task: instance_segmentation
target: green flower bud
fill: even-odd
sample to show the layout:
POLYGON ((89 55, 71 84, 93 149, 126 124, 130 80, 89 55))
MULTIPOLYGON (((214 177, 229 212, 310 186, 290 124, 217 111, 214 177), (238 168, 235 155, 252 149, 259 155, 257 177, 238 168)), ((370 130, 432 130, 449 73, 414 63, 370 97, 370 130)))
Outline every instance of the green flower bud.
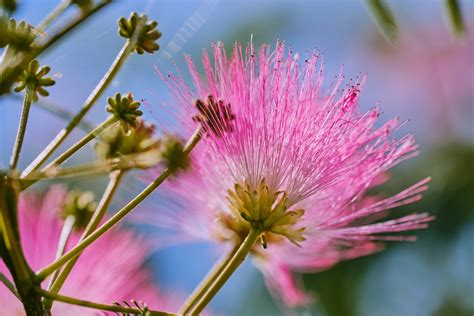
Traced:
POLYGON ((63 204, 61 214, 60 213, 61 218, 65 219, 70 216, 74 216, 74 229, 81 230, 85 228, 89 222, 97 206, 95 199, 94 193, 87 191, 72 190, 67 194, 63 204))
POLYGON ((117 117, 119 124, 123 129, 124 133, 129 134, 130 132, 130 128, 135 128, 137 125, 137 118, 144 113, 140 110, 139 111, 140 102, 134 100, 132 94, 128 92, 127 96, 122 97, 121 93, 116 93, 114 97, 108 97, 108 104, 106 108, 107 112, 108 112, 117 117))
POLYGON ((174 136, 167 136, 164 141, 164 144, 161 155, 163 160, 164 160, 166 165, 169 169, 174 171, 182 169, 183 171, 189 167, 189 162, 188 155, 184 151, 184 145, 182 141, 178 138, 174 136))
POLYGON ((30 62, 28 67, 20 76, 17 81, 19 83, 14 89, 15 92, 19 92, 27 88, 33 90, 33 101, 38 101, 38 93, 42 96, 48 96, 49 92, 45 89, 43 87, 51 86, 55 84, 55 82, 51 77, 43 77, 50 72, 51 68, 48 66, 44 66, 40 68, 39 62, 36 59, 30 62))
POLYGON ((125 134, 120 126, 115 126, 108 129, 101 134, 102 141, 97 143, 95 147, 96 154, 100 160, 111 159, 130 155, 130 159, 134 159, 134 166, 140 168, 148 168, 157 164, 159 160, 159 156, 161 144, 161 140, 155 137, 154 136, 155 129, 154 125, 145 123, 142 119, 138 119, 136 126, 129 134, 125 134))
POLYGON ((137 42, 134 48, 138 54, 143 54, 146 50, 146 52, 151 53, 158 50, 159 46, 156 42, 162 35, 156 28, 158 24, 156 21, 152 21, 148 22, 147 19, 148 19, 146 15, 139 15, 133 11, 128 19, 123 17, 118 20, 119 27, 119 32, 120 36, 128 39, 132 38, 135 31, 139 22, 142 21, 143 25, 137 39, 137 42))
POLYGON ((33 31, 33 27, 24 21, 17 22, 14 18, 7 21, 0 19, 0 48, 9 45, 17 50, 28 50, 33 42, 35 38, 35 34, 33 31))

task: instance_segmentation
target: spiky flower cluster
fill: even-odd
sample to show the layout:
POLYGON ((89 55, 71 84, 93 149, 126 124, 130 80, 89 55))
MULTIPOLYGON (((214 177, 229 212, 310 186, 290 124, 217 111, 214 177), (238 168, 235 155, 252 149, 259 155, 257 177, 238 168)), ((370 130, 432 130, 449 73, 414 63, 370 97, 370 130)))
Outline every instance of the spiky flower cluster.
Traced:
POLYGON ((34 102, 39 100, 38 94, 42 96, 48 96, 49 92, 44 88, 55 84, 55 81, 49 77, 44 77, 49 73, 51 69, 49 66, 44 66, 40 68, 40 63, 36 60, 34 60, 29 63, 27 70, 26 68, 21 75, 17 80, 19 83, 14 89, 15 92, 19 92, 25 89, 31 90, 33 94, 32 99, 34 102))
POLYGON ((34 40, 36 36, 31 25, 24 21, 17 22, 14 18, 7 21, 1 18, 0 19, 0 49, 8 45, 9 45, 17 50, 25 50, 29 49, 34 40))
POLYGON ((206 76, 202 79, 189 56, 188 62, 196 93, 179 77, 162 75, 195 122, 201 124, 205 133, 209 135, 193 153, 194 170, 184 175, 180 182, 168 185, 170 196, 179 199, 183 208, 154 212, 155 220, 183 233, 210 240, 227 241, 242 240, 252 227, 262 233, 261 242, 268 250, 256 245, 253 250, 255 261, 265 275, 270 288, 280 294, 288 304, 297 304, 307 301, 308 296, 296 287, 291 277, 291 271, 309 272, 329 267, 339 261, 376 252, 379 248, 375 240, 408 240, 412 238, 392 235, 401 231, 424 228, 432 218, 423 213, 377 223, 370 223, 380 218, 383 211, 418 200, 421 192, 427 189, 425 180, 390 198, 379 200, 369 199, 366 192, 386 171, 400 162, 415 155, 417 147, 411 134, 396 140, 392 135, 402 124, 399 119, 394 119, 379 127, 375 126, 381 110, 376 107, 365 113, 360 111, 358 99, 366 78, 361 78, 341 92, 342 76, 338 78, 329 92, 322 88, 322 68, 318 66, 319 55, 314 53, 300 66, 300 55, 285 51, 284 43, 277 43, 276 49, 271 51, 269 45, 263 45, 257 53, 251 44, 244 52, 239 43, 234 46, 232 58, 227 59, 224 46, 218 43, 213 46, 213 61, 205 52, 203 60, 206 76), (392 233, 388 236, 379 234, 392 233))
POLYGON ((123 130, 124 134, 129 134, 131 128, 135 128, 138 123, 138 117, 144 113, 139 109, 140 105, 140 102, 133 99, 133 95, 129 92, 126 96, 122 96, 120 93, 116 93, 114 97, 110 97, 107 99, 108 103, 106 107, 106 111, 115 116, 119 120, 119 124, 123 130))
POLYGON ((146 50, 146 52, 151 53, 158 50, 159 46, 156 42, 161 36, 161 34, 156 28, 158 24, 156 21, 149 22, 146 15, 139 15, 135 12, 132 12, 128 19, 123 17, 118 20, 119 28, 119 35, 125 38, 131 39, 135 36, 137 36, 137 41, 134 49, 135 49, 138 54, 143 54, 146 50), (140 26, 139 34, 134 35, 137 29, 137 26, 140 26))

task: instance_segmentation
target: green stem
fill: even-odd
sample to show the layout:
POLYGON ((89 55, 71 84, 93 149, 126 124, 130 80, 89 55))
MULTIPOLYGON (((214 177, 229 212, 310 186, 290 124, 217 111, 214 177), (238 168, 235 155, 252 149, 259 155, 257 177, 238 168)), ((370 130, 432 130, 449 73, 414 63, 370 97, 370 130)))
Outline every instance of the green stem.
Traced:
MULTIPOLYGON (((138 205, 147 197, 162 183, 173 173, 173 170, 166 168, 157 179, 156 179, 151 183, 132 200, 101 226, 59 259, 53 263, 39 271, 37 275, 37 278, 40 282, 46 278, 56 270, 63 266, 67 262, 75 257, 83 251, 87 247, 108 231, 120 221, 138 205)), ((201 139, 201 127, 199 127, 184 148, 184 152, 187 156, 201 139)))
POLYGON ((210 287, 228 264, 238 249, 240 245, 236 245, 231 252, 222 257, 220 261, 214 266, 191 294, 188 298, 183 304, 178 313, 179 314, 185 315, 189 314, 201 297, 208 291, 210 287))
POLYGON ((79 177, 99 175, 100 174, 109 173, 116 170, 129 170, 137 167, 139 168, 143 166, 140 159, 141 154, 130 154, 114 158, 107 159, 65 168, 54 168, 47 170, 44 172, 39 171, 35 172, 26 178, 19 179, 20 181, 21 188, 24 189, 31 185, 31 182, 35 182, 44 179, 51 179, 79 177))
POLYGON ((2 282, 12 294, 14 294, 19 300, 20 298, 17 292, 14 284, 2 273, 0 273, 0 282, 2 282))
MULTIPOLYGON (((49 292, 42 289, 36 289, 37 293, 44 297, 49 299, 63 302, 68 304, 80 306, 88 308, 119 313, 127 313, 137 315, 142 315, 142 311, 137 308, 126 307, 117 305, 110 305, 92 302, 90 301, 82 300, 49 292)), ((149 311, 149 315, 164 316, 175 315, 170 313, 157 311, 149 311)))
POLYGON ((91 131, 85 136, 64 152, 58 157, 50 163, 45 167, 41 170, 44 172, 49 169, 60 165, 61 164, 74 154, 85 145, 88 143, 118 121, 118 120, 115 116, 111 116, 103 122, 93 130, 91 131))
POLYGON ((36 28, 37 31, 42 32, 57 18, 68 8, 71 3, 71 0, 63 0, 48 14, 44 20, 40 22, 40 23, 36 28))
POLYGON ((17 214, 18 196, 18 190, 16 187, 15 182, 1 174, 0 179, 0 231, 1 235, 0 244, 0 254, 4 262, 11 274, 18 294, 25 310, 26 315, 31 316, 42 316, 44 311, 43 305, 40 297, 33 291, 38 284, 34 278, 34 274, 27 262, 24 256, 19 233, 17 214))
POLYGON ((73 118, 66 127, 61 130, 57 135, 36 158, 25 170, 22 174, 22 177, 26 177, 31 173, 39 168, 53 153, 64 141, 72 131, 81 121, 102 94, 118 72, 135 47, 135 42, 130 40, 125 43, 123 47, 104 76, 86 100, 81 109, 73 118))
MULTIPOLYGON (((64 221, 60 235, 60 236, 56 253, 55 260, 59 259, 64 253, 66 248, 67 243, 72 233, 75 221, 75 217, 72 215, 68 215, 64 221)), ((50 289, 52 285, 55 281, 57 278, 59 274, 59 270, 57 270, 53 275, 49 282, 48 289, 50 289)))
MULTIPOLYGON (((108 209, 113 197, 117 190, 125 172, 121 171, 111 172, 109 182, 95 211, 91 219, 83 233, 79 242, 83 240, 93 232, 99 225, 106 213, 108 209)), ((80 254, 73 259, 67 263, 50 288, 50 292, 54 293, 58 293, 69 275, 78 259, 80 254)), ((44 304, 47 309, 50 309, 52 305, 52 301, 46 301, 44 304)))
POLYGON ((10 161, 10 168, 14 170, 17 166, 26 130, 26 128, 34 91, 31 87, 27 87, 23 102, 23 106, 17 134, 10 161))
POLYGON ((253 247, 255 243, 259 238, 262 232, 251 227, 251 229, 245 239, 243 240, 238 249, 228 262, 226 266, 208 289, 208 290, 199 300, 189 314, 196 315, 200 314, 203 310, 227 281, 245 259, 253 247))
POLYGON ((461 37, 464 35, 465 31, 465 26, 463 17, 459 2, 458 0, 445 0, 446 8, 448 12, 450 21, 454 32, 456 33, 456 35, 461 37))
MULTIPOLYGON (((101 134, 105 130, 117 122, 117 118, 114 116, 110 116, 110 117, 72 146, 64 152, 58 157, 42 169, 40 172, 41 175, 55 174, 55 168, 65 161, 85 145, 95 138, 96 136, 101 134)), ((31 181, 24 182, 21 187, 22 190, 24 190, 38 181, 40 178, 35 179, 31 176, 30 179, 33 178, 31 181)), ((25 177, 21 179, 26 180, 25 177)))

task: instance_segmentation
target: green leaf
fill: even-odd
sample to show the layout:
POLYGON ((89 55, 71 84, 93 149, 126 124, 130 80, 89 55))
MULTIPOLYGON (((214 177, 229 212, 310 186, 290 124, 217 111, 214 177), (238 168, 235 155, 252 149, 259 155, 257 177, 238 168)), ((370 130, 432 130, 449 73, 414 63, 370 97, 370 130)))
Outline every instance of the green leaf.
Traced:
POLYGON ((386 4, 384 0, 366 0, 367 5, 370 12, 377 25, 384 36, 392 43, 396 38, 398 33, 397 25, 394 16, 389 8, 386 4))

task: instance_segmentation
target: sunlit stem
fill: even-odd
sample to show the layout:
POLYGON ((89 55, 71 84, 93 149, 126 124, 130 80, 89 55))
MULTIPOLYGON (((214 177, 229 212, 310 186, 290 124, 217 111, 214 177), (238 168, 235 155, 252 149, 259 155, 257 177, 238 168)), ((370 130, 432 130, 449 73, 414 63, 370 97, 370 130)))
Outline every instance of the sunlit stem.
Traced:
MULTIPOLYGON (((55 167, 57 167, 69 158, 84 146, 99 135, 104 131, 117 122, 117 118, 114 116, 110 116, 110 117, 93 130, 69 148, 40 171, 40 174, 48 175, 49 174, 54 174, 55 167)), ((22 190, 23 190, 35 183, 38 179, 33 179, 22 185, 22 190)))
MULTIPOLYGON (((140 193, 107 221, 96 230, 63 256, 55 262, 39 271, 36 278, 40 281, 44 280, 56 270, 63 266, 64 264, 78 255, 87 247, 108 231, 119 222, 156 189, 160 185, 173 173, 173 170, 166 168, 161 174, 140 193)), ((183 152, 188 155, 197 144, 201 138, 201 128, 198 128, 186 145, 183 152)))
POLYGON ((24 97, 22 111, 17 134, 12 153, 10 161, 10 168, 14 170, 17 166, 19 159, 26 130, 27 123, 28 119, 34 91, 31 87, 27 87, 26 92, 24 97))
POLYGON ((7 289, 19 299, 21 299, 20 298, 17 292, 14 284, 2 273, 0 273, 0 282, 4 284, 7 289))
MULTIPOLYGON (((109 178, 109 182, 95 211, 91 219, 83 233, 79 242, 81 242, 86 237, 90 235, 99 225, 106 213, 123 176, 126 173, 123 171, 115 171, 110 174, 109 178)), ((52 284, 50 288, 50 293, 58 293, 72 270, 80 255, 77 255, 76 257, 67 263, 58 276, 52 284)), ((51 308, 53 301, 49 300, 44 302, 47 309, 51 308)))
POLYGON ((71 3, 71 0, 62 0, 44 19, 44 20, 39 23, 39 24, 36 28, 37 31, 42 32, 57 18, 68 8, 71 3))
POLYGON ((20 179, 20 184, 22 188, 28 187, 33 182, 41 180, 64 178, 73 178, 99 175, 111 172, 117 170, 127 170, 142 166, 141 165, 140 154, 131 154, 114 158, 96 161, 94 162, 63 168, 59 167, 51 168, 45 172, 38 171, 31 174, 28 178, 20 179))
MULTIPOLYGON (((83 307, 105 311, 109 311, 117 313, 131 314, 136 315, 143 315, 142 311, 137 308, 127 307, 116 305, 110 305, 92 302, 90 301, 82 300, 49 292, 38 288, 36 292, 42 296, 49 299, 58 301, 73 305, 81 306, 83 307)), ((148 315, 163 316, 176 315, 171 313, 156 311, 148 311, 148 315)))
POLYGON ((208 288, 208 290, 200 297, 198 301, 192 309, 188 314, 199 315, 209 303, 245 259, 250 252, 254 245, 260 237, 262 231, 252 228, 247 235, 240 245, 238 249, 231 257, 224 268, 218 276, 212 283, 208 288))
POLYGON ((138 39, 138 35, 143 27, 143 22, 136 27, 134 34, 131 39, 126 42, 103 77, 84 103, 81 109, 73 118, 66 127, 61 130, 56 136, 47 146, 25 170, 22 174, 22 177, 26 177, 31 173, 39 168, 53 153, 64 141, 72 131, 82 120, 105 90, 133 51, 136 45, 138 39))
POLYGON ((219 262, 214 266, 187 299, 180 309, 178 313, 185 315, 189 313, 194 308, 195 304, 199 301, 200 297, 204 295, 209 289, 209 288, 214 282, 228 264, 238 249, 240 245, 236 245, 231 252, 223 256, 219 262))
POLYGON ((115 116, 111 116, 81 139, 55 159, 43 169, 43 173, 50 168, 52 168, 61 164, 74 154, 85 145, 94 139, 104 131, 117 122, 117 118, 115 116))
MULTIPOLYGON (((73 230, 73 229, 75 222, 75 216, 71 215, 68 215, 64 221, 60 235, 60 236, 56 253, 55 260, 59 259, 64 253, 69 239, 73 230)), ((48 288, 50 288, 59 275, 59 270, 57 270, 53 275, 49 283, 48 288)))

